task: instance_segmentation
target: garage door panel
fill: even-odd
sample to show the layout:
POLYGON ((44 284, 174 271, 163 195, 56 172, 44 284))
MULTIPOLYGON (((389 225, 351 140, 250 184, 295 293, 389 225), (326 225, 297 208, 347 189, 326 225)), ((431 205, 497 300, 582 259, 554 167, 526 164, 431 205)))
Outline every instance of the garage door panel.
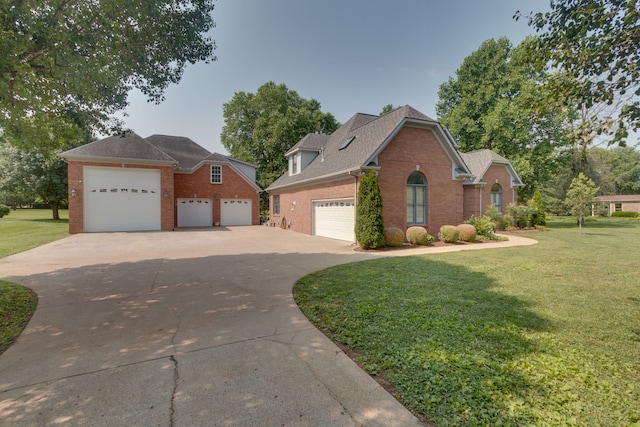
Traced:
POLYGON ((90 232, 119 231, 148 231, 161 229, 161 197, 160 193, 161 179, 160 171, 155 169, 116 168, 84 167, 84 223, 85 231, 90 232))
POLYGON ((331 200, 327 201, 317 201, 313 203, 314 229, 314 235, 326 237, 353 242, 355 239, 354 224, 355 226, 355 206, 353 200, 331 200))
POLYGON ((220 207, 221 219, 221 226, 252 225, 252 199, 221 199, 220 207))
POLYGON ((212 199, 201 199, 191 198, 187 199, 183 198, 178 198, 177 203, 178 227, 207 227, 213 225, 213 207, 212 199))

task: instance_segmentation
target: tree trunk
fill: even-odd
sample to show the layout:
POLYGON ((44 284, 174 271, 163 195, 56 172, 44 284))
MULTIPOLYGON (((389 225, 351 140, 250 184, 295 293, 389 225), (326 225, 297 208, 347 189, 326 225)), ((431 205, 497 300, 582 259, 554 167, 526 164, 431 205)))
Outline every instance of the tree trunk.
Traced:
POLYGON ((53 220, 58 220, 60 219, 59 214, 59 208, 57 204, 52 204, 51 207, 52 210, 53 220))

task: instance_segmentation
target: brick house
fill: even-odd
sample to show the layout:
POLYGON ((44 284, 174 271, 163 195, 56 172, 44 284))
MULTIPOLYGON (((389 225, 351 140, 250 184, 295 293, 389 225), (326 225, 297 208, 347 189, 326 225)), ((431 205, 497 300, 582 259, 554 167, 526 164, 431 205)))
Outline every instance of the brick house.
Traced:
MULTIPOLYGON (((608 195, 604 196, 599 196, 596 198, 596 202, 605 206, 606 206, 609 216, 615 212, 625 211, 626 212, 640 212, 640 195, 608 195)), ((592 215, 595 215, 595 203, 592 209, 592 215)))
POLYGON ((162 135, 154 135, 145 139, 131 132, 123 136, 109 137, 65 152, 59 155, 68 162, 69 208, 69 233, 115 231, 172 230, 177 227, 198 227, 218 225, 259 225, 259 195, 262 190, 255 183, 256 166, 216 153, 211 153, 188 138, 162 135))
POLYGON ((507 160, 488 150, 462 154, 458 152, 456 142, 446 129, 436 121, 407 105, 382 116, 356 114, 331 135, 315 134, 307 135, 286 153, 289 163, 289 170, 266 189, 270 194, 270 219, 273 224, 299 232, 354 242, 355 208, 360 179, 368 171, 375 171, 378 175, 382 199, 385 227, 396 227, 404 230, 413 225, 426 227, 431 234, 437 234, 441 226, 447 224, 457 225, 472 215, 481 215, 489 204, 498 205, 500 209, 517 200, 517 188, 521 183, 514 168, 507 160))

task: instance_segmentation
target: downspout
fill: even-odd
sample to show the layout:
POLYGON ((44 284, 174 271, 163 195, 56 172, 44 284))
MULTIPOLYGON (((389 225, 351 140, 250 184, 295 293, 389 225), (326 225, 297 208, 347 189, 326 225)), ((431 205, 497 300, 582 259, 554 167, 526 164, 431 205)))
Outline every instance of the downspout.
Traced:
POLYGON ((479 190, 479 215, 477 216, 481 217, 483 214, 483 185, 481 184, 478 186, 479 190))

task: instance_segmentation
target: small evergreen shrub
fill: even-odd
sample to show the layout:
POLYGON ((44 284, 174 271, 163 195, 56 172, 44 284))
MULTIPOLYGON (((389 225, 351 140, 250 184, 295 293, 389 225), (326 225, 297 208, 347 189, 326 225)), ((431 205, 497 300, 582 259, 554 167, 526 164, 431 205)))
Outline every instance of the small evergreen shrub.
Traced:
POLYGON ((385 242, 384 221, 382 215, 382 200, 379 187, 378 176, 374 173, 369 173, 362 177, 359 188, 356 211, 356 219, 355 232, 357 241, 363 249, 374 249, 383 246, 385 242))
POLYGON ((488 216, 477 217, 472 215, 469 219, 464 222, 465 224, 469 224, 474 226, 477 234, 476 238, 480 238, 488 240, 495 240, 496 238, 495 232, 496 226, 495 222, 488 216))
POLYGON ((406 236, 408 242, 412 244, 419 245, 429 245, 435 241, 434 237, 428 234, 427 230, 423 227, 416 226, 412 226, 407 229, 406 236))
POLYGON ((392 247, 398 247, 403 246, 404 242, 404 234, 401 229, 393 227, 385 228, 384 233, 384 240, 386 245, 392 247))
POLYGON ((458 231, 459 235, 459 240, 466 242, 472 242, 476 240, 477 234, 476 228, 470 224, 461 224, 456 227, 458 231))
POLYGON ((632 218, 636 218, 640 216, 639 212, 625 211, 616 211, 618 212, 613 212, 610 217, 615 217, 632 218))
POLYGON ((546 215, 543 198, 539 190, 535 190, 533 195, 531 199, 527 202, 530 210, 530 222, 532 227, 539 228, 539 226, 546 226, 546 215))
POLYGON ((439 236, 440 240, 446 243, 456 243, 459 239, 459 232, 456 226, 450 225, 443 225, 440 229, 439 236))
POLYGON ((7 206, 3 204, 0 204, 0 218, 1 218, 9 214, 10 212, 10 208, 7 206))

